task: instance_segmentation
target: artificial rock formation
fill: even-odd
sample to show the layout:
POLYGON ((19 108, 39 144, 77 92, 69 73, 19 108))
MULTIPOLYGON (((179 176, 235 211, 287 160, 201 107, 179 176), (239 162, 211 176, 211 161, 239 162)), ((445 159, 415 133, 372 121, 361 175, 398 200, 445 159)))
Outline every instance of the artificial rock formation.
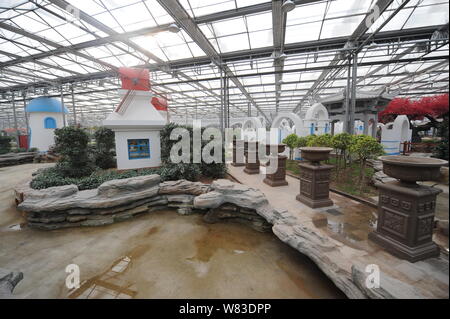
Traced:
POLYGON ((21 272, 8 271, 8 270, 1 268, 0 269, 0 299, 2 299, 11 298, 12 296, 13 291, 15 287, 23 278, 23 273, 21 272))
POLYGON ((22 152, 20 153, 9 153, 1 155, 0 156, 0 167, 10 166, 22 164, 27 163, 32 163, 37 153, 33 152, 22 152))
MULTIPOLYGON (((56 187, 38 191, 21 187, 23 202, 19 204, 19 209, 25 211, 29 226, 47 230, 77 226, 99 226, 127 219, 137 215, 161 209, 174 208, 179 214, 202 213, 204 221, 211 223, 225 221, 242 223, 260 231, 272 230, 279 239, 312 259, 325 274, 350 298, 429 298, 424 289, 420 290, 415 287, 413 282, 402 281, 400 286, 397 279, 383 275, 380 287, 376 289, 368 289, 365 284, 364 266, 373 262, 366 251, 354 249, 320 232, 309 222, 302 222, 292 212, 274 209, 260 190, 226 180, 216 180, 210 185, 182 180, 161 183, 158 174, 106 182, 97 189, 91 190, 79 191, 75 185, 56 187)), ((441 293, 442 297, 449 296, 447 291, 441 293)), ((413 267, 408 262, 405 267, 413 267)))

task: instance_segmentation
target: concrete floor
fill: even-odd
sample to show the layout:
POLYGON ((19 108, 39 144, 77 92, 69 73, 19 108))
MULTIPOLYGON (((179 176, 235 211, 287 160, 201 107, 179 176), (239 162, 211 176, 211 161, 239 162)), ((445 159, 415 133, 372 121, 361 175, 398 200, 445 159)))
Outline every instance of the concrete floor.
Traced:
MULTIPOLYGON (((296 200, 296 196, 300 191, 300 184, 298 179, 286 175, 289 185, 280 187, 271 187, 263 182, 264 174, 249 175, 243 172, 243 168, 229 166, 229 171, 232 176, 245 185, 259 189, 263 192, 273 207, 282 210, 287 210, 296 217, 299 223, 324 236, 332 238, 350 248, 361 252, 361 260, 366 264, 378 264, 380 269, 391 277, 407 283, 414 282, 416 288, 420 289, 423 293, 431 298, 448 298, 449 277, 448 258, 448 238, 436 232, 433 239, 441 248, 441 257, 428 259, 420 262, 412 263, 397 258, 387 252, 368 238, 368 234, 376 227, 376 209, 341 195, 330 192, 330 196, 335 206, 318 209, 312 209, 296 200)), ((436 208, 440 217, 448 216, 448 191, 439 195, 436 208)), ((346 255, 343 249, 340 258, 350 261, 351 256, 346 255)))
POLYGON ((281 242, 273 234, 256 232, 242 225, 230 224, 204 224, 199 215, 181 216, 172 211, 163 211, 142 216, 133 220, 103 227, 69 229, 50 231, 39 231, 19 226, 23 221, 14 206, 12 188, 18 183, 29 177, 32 171, 50 164, 27 164, 19 166, 0 169, 0 267, 25 273, 24 278, 16 287, 14 295, 19 298, 238 298, 341 298, 345 297, 323 273, 309 259, 281 242), (79 290, 68 290, 65 285, 66 275, 65 269, 68 264, 76 264, 80 267, 82 284, 79 290))

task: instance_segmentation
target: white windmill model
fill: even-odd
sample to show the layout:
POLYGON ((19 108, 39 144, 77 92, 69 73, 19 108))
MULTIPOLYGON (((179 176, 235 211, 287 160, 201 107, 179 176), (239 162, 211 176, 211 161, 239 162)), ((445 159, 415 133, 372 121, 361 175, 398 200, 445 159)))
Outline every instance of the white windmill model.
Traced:
POLYGON ((114 111, 102 122, 104 126, 112 129, 115 133, 115 138, 118 169, 132 169, 154 167, 158 167, 161 165, 160 136, 160 131, 167 122, 167 121, 153 105, 151 102, 153 95, 150 89, 149 73, 148 70, 140 69, 120 68, 119 71, 122 83, 122 89, 119 89, 118 94, 122 97, 121 101, 114 111))

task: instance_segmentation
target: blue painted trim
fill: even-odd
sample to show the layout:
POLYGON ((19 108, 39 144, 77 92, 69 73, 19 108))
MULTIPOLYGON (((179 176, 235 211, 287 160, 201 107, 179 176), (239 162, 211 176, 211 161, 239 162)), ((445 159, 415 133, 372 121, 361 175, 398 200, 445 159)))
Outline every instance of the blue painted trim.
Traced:
POLYGON ((57 124, 56 120, 52 117, 46 117, 44 120, 44 128, 47 129, 55 129, 57 128, 57 124))
MULTIPOLYGON (((54 98, 44 97, 39 97, 30 101, 26 107, 26 111, 27 113, 36 112, 43 112, 62 113, 62 104, 60 100, 54 98)), ((68 108, 64 107, 64 113, 69 114, 68 108)))
POLYGON ((385 153, 388 155, 400 155, 400 152, 395 152, 393 153, 385 153))
POLYGON ((400 141, 383 141, 382 139, 381 143, 385 143, 383 142, 390 143, 400 143, 400 141))

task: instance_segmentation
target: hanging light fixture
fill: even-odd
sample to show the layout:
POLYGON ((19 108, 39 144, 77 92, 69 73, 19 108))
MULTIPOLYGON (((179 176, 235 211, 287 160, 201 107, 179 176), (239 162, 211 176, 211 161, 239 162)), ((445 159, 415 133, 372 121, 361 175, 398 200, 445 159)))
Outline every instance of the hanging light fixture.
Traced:
POLYGON ((174 33, 178 33, 180 30, 180 28, 174 23, 170 24, 168 27, 168 31, 174 33))
POLYGON ((289 0, 288 0, 284 1, 284 2, 281 7, 283 11, 284 12, 286 13, 292 11, 294 8, 295 10, 295 5, 293 1, 289 0))

